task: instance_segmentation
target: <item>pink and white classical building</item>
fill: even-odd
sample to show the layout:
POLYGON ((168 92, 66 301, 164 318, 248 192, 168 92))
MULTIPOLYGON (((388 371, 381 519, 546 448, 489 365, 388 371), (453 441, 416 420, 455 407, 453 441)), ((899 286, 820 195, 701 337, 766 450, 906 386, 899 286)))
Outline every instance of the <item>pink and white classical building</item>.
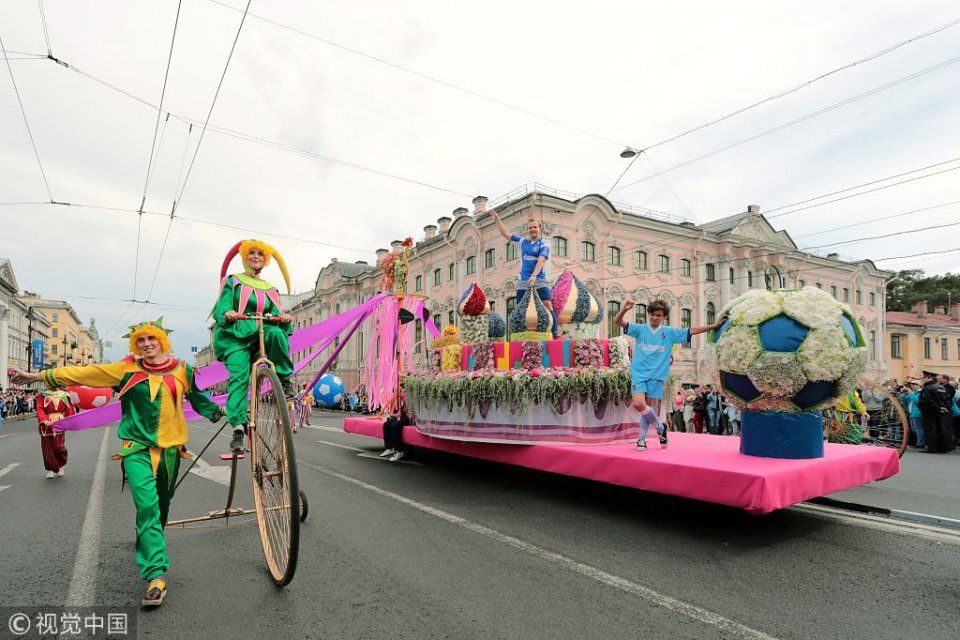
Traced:
MULTIPOLYGON (((411 251, 408 291, 429 296, 428 304, 439 328, 456 322, 455 302, 470 283, 480 284, 497 313, 506 316, 515 304, 519 259, 514 247, 499 235, 489 210, 494 204, 508 228, 523 236, 528 218, 541 220, 553 253, 547 269, 551 280, 568 266, 600 300, 608 314, 600 333, 603 337, 620 334, 612 319, 625 299, 631 298, 637 303, 636 320, 643 321, 648 303, 660 297, 671 306, 669 325, 684 326, 711 323, 726 302, 751 288, 819 286, 852 307, 862 326, 872 354, 867 368, 878 378, 884 372, 884 329, 885 283, 894 273, 879 269, 869 260, 845 260, 834 254, 820 256, 800 251, 786 231, 775 231, 754 204, 741 213, 699 225, 647 210, 614 204, 596 193, 579 197, 531 184, 491 204, 483 195, 473 199, 473 210, 461 207, 423 228, 423 234, 411 251)), ((333 261, 319 271, 314 291, 292 309, 298 329, 348 309, 376 293, 381 273, 372 263, 333 261)), ((678 349, 672 371, 675 381, 687 384, 710 381, 714 374, 707 365, 702 336, 697 336, 689 347, 678 349)), ((340 353, 335 370, 349 387, 357 383, 368 340, 368 328, 340 353)), ((423 367, 430 337, 425 336, 415 365, 423 367)), ((423 327, 417 327, 417 338, 424 336, 423 327)), ((380 249, 377 258, 389 251, 380 249)))

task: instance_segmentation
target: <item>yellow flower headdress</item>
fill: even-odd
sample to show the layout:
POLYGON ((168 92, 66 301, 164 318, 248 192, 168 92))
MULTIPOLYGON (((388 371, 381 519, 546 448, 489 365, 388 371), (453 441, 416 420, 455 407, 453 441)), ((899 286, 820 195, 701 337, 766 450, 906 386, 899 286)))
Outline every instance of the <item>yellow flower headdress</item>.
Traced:
POLYGON ((152 320, 129 326, 130 331, 121 337, 129 339, 128 346, 130 353, 134 355, 139 355, 139 350, 137 346, 137 341, 140 336, 145 335, 152 335, 159 341, 161 351, 165 354, 172 352, 172 347, 168 335, 172 330, 166 329, 162 326, 163 318, 162 316, 155 321, 152 320))
POLYGON ((251 268, 247 263, 247 256, 251 250, 256 249, 261 251, 264 256, 264 269, 270 262, 271 258, 276 258, 278 267, 279 267, 284 279, 289 294, 291 290, 289 274, 284 260, 281 254, 272 246, 264 242, 254 239, 249 239, 239 242, 233 246, 228 253, 223 262, 221 270, 221 283, 226 278, 230 263, 235 256, 240 255, 243 263, 246 268, 251 268))

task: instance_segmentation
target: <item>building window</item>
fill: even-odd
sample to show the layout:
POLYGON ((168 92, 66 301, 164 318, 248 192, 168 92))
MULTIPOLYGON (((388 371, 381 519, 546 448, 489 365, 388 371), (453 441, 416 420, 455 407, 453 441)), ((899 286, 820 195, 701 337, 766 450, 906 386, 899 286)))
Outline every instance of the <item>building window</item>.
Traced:
POLYGON ((492 312, 494 312, 496 308, 496 302, 490 299, 489 295, 487 298, 491 313, 492 312))
POLYGON ((876 333, 875 329, 870 331, 869 354, 869 359, 876 359, 876 333))
POLYGON ((621 252, 620 248, 613 246, 609 246, 607 252, 607 264, 613 266, 621 266, 621 252))
POLYGON ((716 280, 716 272, 714 264, 706 264, 705 266, 706 276, 706 280, 711 282, 716 280))
POLYGON ((822 284, 820 282, 816 282, 818 283, 815 283, 816 288, 821 289, 822 289, 822 284))
POLYGON ((591 242, 587 241, 583 241, 580 245, 580 259, 584 261, 594 262, 596 260, 595 253, 595 245, 591 242))
POLYGON ((716 323, 716 313, 714 304, 711 301, 706 304, 705 318, 708 325, 716 323))
POLYGON ((615 322, 615 318, 621 309, 621 303, 617 301, 608 301, 608 308, 607 312, 608 320, 608 338, 612 338, 621 334, 619 325, 615 322))
POLYGON ((647 322, 647 305, 643 304, 637 304, 635 307, 635 322, 638 324, 643 324, 647 322))
POLYGON ((509 340, 510 334, 510 325, 509 318, 516 306, 517 298, 515 297, 508 297, 506 300, 506 313, 507 323, 506 321, 507 332, 506 336, 509 340))
POLYGON ((52 345, 51 346, 51 350, 53 354, 57 354, 58 352, 58 345, 54 344, 52 345))
POLYGON ((753 287, 753 276, 752 271, 748 271, 747 274, 747 286, 751 288, 753 287))
POLYGON ((857 306, 858 305, 862 305, 862 291, 858 288, 855 293, 855 298, 857 306))
POLYGON ((505 255, 507 261, 511 261, 516 259, 516 246, 512 241, 506 244, 505 255))
POLYGON ((455 279, 455 275, 456 271, 455 263, 450 263, 448 266, 448 281, 452 281, 455 279))
POLYGON ((869 305, 871 306, 875 306, 876 302, 876 297, 874 292, 870 292, 869 297, 869 305))
POLYGON ((931 338, 925 336, 924 341, 924 359, 931 359, 931 338))
POLYGON ((838 299, 838 291, 836 286, 835 285, 831 285, 830 290, 831 296, 835 298, 836 299, 838 299))
POLYGON ((670 258, 667 256, 662 254, 658 256, 658 272, 663 273, 669 272, 670 268, 670 258))
POLYGON ((681 259, 680 266, 681 276, 691 276, 691 261, 688 259, 681 259))
POLYGON ((901 337, 898 335, 891 335, 891 356, 898 359, 902 357, 901 352, 901 337))
POLYGON ((495 261, 495 249, 489 249, 485 251, 484 258, 484 268, 490 268, 494 267, 495 261))
POLYGON ((466 275, 471 275, 476 273, 476 256, 470 256, 466 258, 466 275))
POLYGON ((52 331, 52 337, 57 338, 55 337, 59 337, 58 332, 58 328, 53 328, 52 331))
POLYGON ((436 314, 433 316, 433 320, 435 327, 439 330, 441 326, 441 318, 440 314, 436 314))
POLYGON ((843 301, 847 303, 849 303, 850 299, 850 292, 848 288, 843 288, 843 301))
POLYGON ((453 310, 452 310, 448 312, 448 325, 450 326, 454 326, 455 324, 455 314, 453 310))
POLYGON ((434 270, 434 285, 438 287, 441 283, 441 268, 440 270, 439 268, 434 270))
POLYGON ((551 257, 568 257, 568 244, 566 238, 559 236, 554 236, 552 239, 551 257))
POLYGON ((648 257, 646 252, 642 251, 636 251, 634 255, 634 269, 639 270, 644 270, 644 271, 648 269, 648 257))
MULTIPOLYGON (((688 329, 692 327, 692 310, 688 309, 681 309, 681 328, 688 329)), ((690 346, 690 342, 686 342, 684 346, 690 346)))
POLYGON ((948 347, 948 339, 944 336, 941 340, 941 360, 949 360, 948 347))
POLYGON ((735 272, 733 268, 729 268, 729 280, 730 284, 734 284, 735 282, 735 272))
POLYGON ((415 279, 415 291, 419 291, 418 292, 422 290, 422 279, 423 281, 422 275, 417 275, 415 279))
POLYGON ((421 344, 424 334, 423 329, 423 325, 421 320, 416 320, 415 324, 415 328, 414 345, 413 349, 415 353, 419 353, 422 349, 421 344))
POLYGON ((59 322, 59 314, 55 313, 53 314, 52 315, 52 321, 55 322, 59 322))
POLYGON ((798 285, 801 289, 805 287, 805 281, 801 279, 798 281, 798 285))

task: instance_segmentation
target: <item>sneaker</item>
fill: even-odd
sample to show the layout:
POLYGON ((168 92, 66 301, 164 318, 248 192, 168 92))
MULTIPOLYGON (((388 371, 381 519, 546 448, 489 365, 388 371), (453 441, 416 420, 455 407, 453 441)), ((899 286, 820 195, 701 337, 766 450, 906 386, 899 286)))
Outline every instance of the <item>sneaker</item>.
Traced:
POLYGON ((667 448, 668 444, 668 433, 665 429, 664 432, 659 435, 659 441, 662 449, 667 448))
POLYGON ((46 474, 46 479, 52 479, 56 477, 55 473, 52 471, 47 471, 46 474))
POLYGON ((233 429, 232 438, 230 445, 231 450, 237 453, 243 453, 245 448, 245 431, 244 427, 240 426, 233 429))
POLYGON ((64 469, 62 466, 57 473, 56 475, 59 477, 63 477, 64 475, 64 469))
POLYGON ((398 461, 402 459, 407 455, 404 451, 396 451, 389 459, 390 462, 394 462, 398 461))
POLYGON ((380 455, 379 453, 379 457, 384 458, 392 456, 392 455, 397 452, 393 449, 385 449, 380 455))
POLYGON ((641 439, 637 441, 636 449, 642 451, 646 451, 647 449, 647 445, 645 439, 641 439))

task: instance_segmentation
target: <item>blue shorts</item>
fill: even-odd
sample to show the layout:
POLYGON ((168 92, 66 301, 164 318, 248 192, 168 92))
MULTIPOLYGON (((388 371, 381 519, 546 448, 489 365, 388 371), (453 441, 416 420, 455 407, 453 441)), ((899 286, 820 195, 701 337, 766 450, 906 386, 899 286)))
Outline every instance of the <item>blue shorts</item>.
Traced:
MULTIPOLYGON (((549 284, 545 281, 537 281, 535 286, 536 286, 538 297, 543 301, 552 301, 552 292, 549 284)), ((517 289, 520 291, 526 291, 529 287, 529 281, 522 280, 518 282, 517 289)))
POLYGON ((646 397, 650 398, 663 399, 664 381, 653 379, 640 379, 638 380, 632 380, 631 389, 632 394, 644 393, 646 397))

